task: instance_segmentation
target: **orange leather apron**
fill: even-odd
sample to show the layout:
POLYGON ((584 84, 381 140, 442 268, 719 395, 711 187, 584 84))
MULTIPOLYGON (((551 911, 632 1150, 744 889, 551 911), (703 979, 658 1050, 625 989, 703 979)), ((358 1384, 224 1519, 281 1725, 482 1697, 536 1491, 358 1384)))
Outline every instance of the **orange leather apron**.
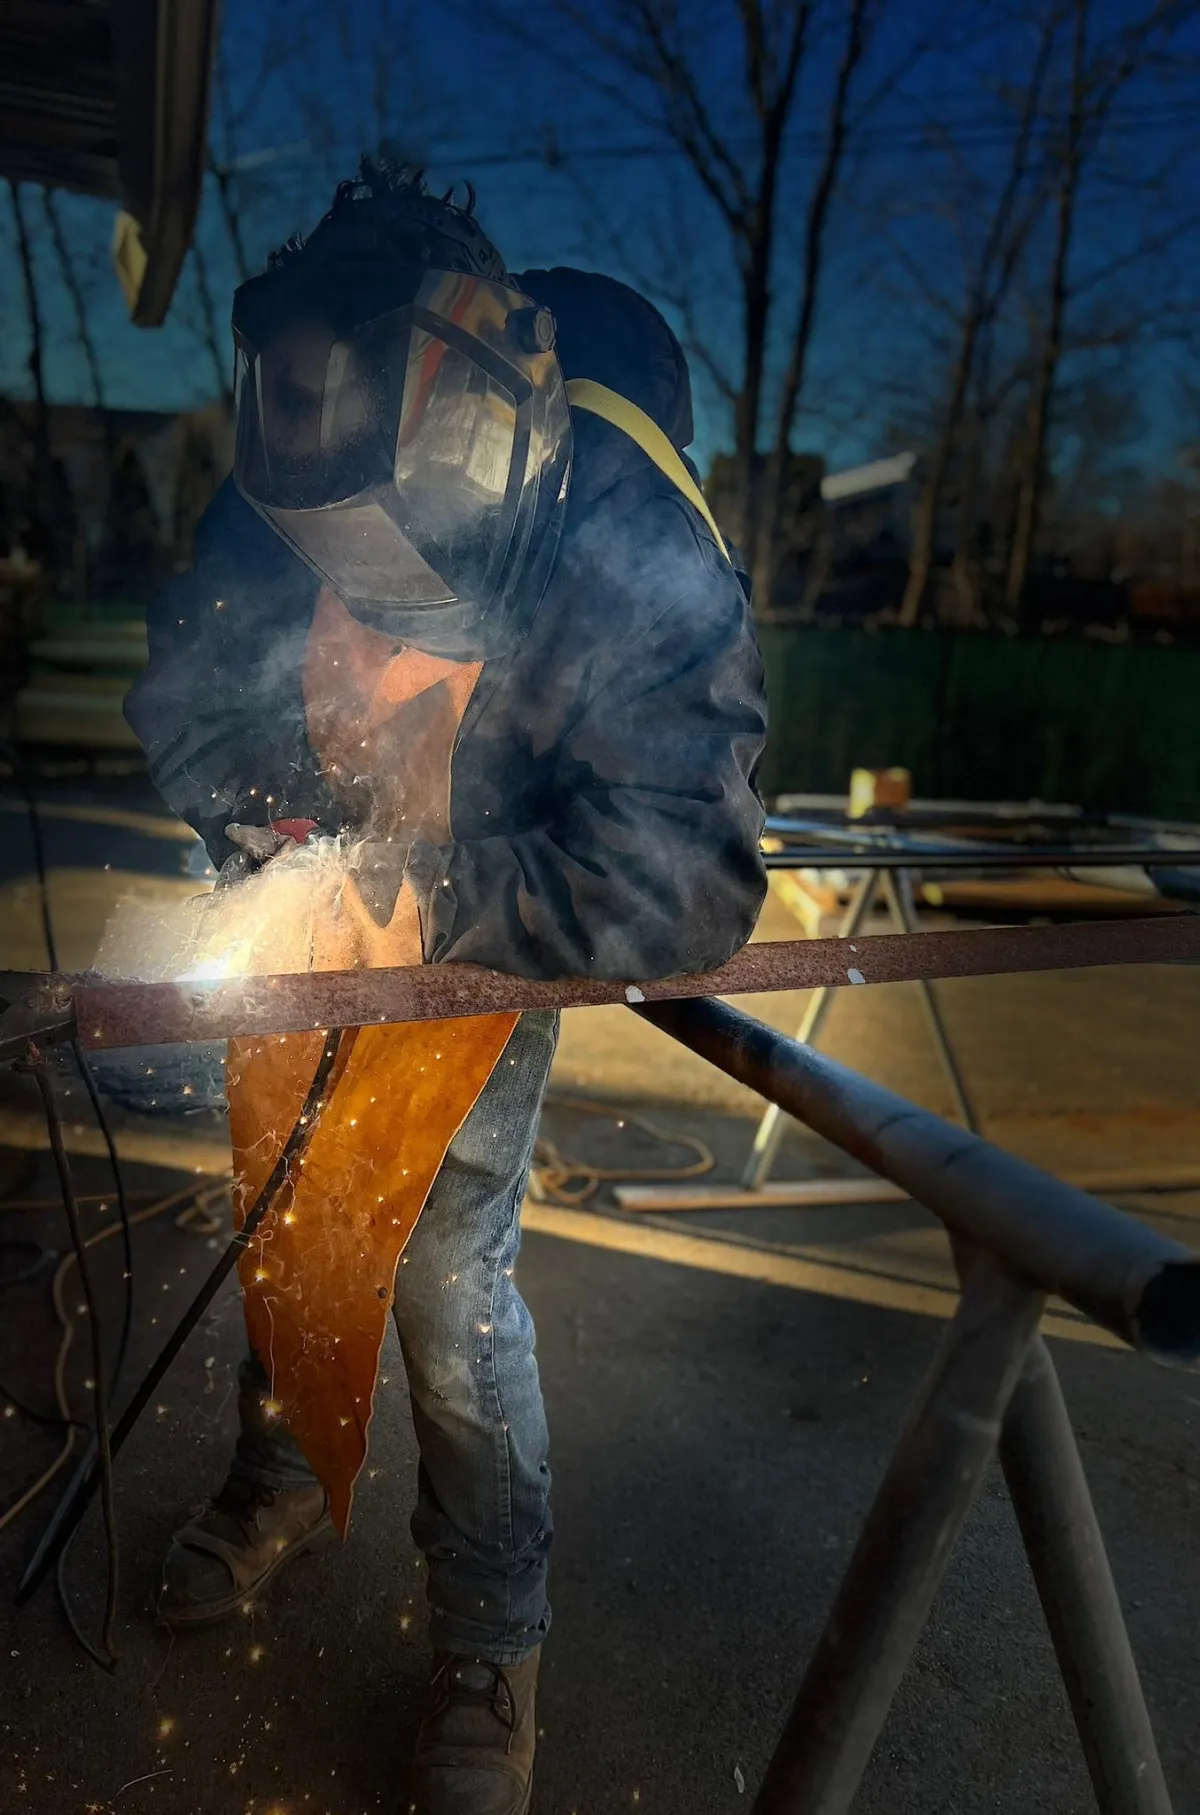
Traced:
MULTIPOLYGON (((330 1496, 332 1517, 344 1536, 349 1522, 354 1482, 365 1458, 374 1391, 397 1265, 448 1147, 494 1069, 517 1020, 515 1014, 346 1030, 310 1144, 240 1263, 248 1335, 270 1378, 269 1412, 283 1419, 330 1496)), ((337 794, 375 839, 405 841, 405 821, 427 824, 446 823, 452 746, 482 665, 449 662, 406 649, 352 619, 334 593, 326 588, 319 597, 306 649, 304 691, 309 738, 337 794)), ((300 1113, 324 1043, 323 1032, 231 1041, 226 1069, 238 1223, 255 1200, 300 1113)), ((315 970, 418 963, 422 955, 417 903, 404 885, 387 924, 380 924, 351 876, 315 931, 311 963, 315 970)))

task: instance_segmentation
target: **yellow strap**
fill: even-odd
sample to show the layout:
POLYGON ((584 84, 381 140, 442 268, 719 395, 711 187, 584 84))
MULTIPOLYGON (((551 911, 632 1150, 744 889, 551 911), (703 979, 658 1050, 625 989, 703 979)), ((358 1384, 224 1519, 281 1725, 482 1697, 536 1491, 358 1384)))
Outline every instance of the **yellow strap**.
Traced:
POLYGON ((587 378, 567 381, 566 390, 570 405, 597 415, 624 432, 636 443, 653 463, 681 492, 705 520, 726 560, 731 560, 727 548, 707 503, 680 455, 667 436, 649 416, 633 403, 605 386, 587 378))

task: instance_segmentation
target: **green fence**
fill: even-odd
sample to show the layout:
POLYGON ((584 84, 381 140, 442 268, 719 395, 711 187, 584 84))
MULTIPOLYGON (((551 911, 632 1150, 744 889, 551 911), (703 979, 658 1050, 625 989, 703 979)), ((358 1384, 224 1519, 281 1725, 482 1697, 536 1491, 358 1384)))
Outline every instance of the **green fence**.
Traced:
POLYGON ((760 782, 764 792, 844 792, 853 767, 905 766, 913 772, 916 791, 926 797, 1057 801, 1163 817, 1200 819, 1200 650, 918 631, 761 628, 759 632, 767 673, 771 728, 760 782))

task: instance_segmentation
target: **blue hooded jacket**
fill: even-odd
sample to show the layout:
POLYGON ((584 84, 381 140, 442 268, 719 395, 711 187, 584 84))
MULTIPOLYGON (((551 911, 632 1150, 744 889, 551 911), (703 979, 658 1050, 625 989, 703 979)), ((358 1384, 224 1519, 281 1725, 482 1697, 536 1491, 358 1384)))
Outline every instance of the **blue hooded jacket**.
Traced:
MULTIPOLYGON (((657 978, 719 965, 749 938, 766 889, 759 847, 763 816, 753 779, 766 732, 763 679, 743 575, 725 559, 700 515, 624 432, 581 410, 574 415, 574 457, 563 532, 552 576, 528 634, 505 655, 486 663, 466 710, 452 764, 449 843, 414 845, 406 872, 419 898, 425 959, 469 961, 528 977, 657 978)), ((344 824, 306 736, 300 673, 319 582, 226 480, 198 526, 193 569, 167 586, 149 612, 150 662, 128 697, 125 713, 147 752, 154 780, 168 805, 198 831, 218 865, 233 852, 224 825, 272 816, 313 818, 332 831, 344 824)), ((692 439, 690 387, 683 352, 661 315, 626 286, 585 272, 557 269, 520 275, 520 289, 554 313, 564 377, 590 377, 639 405, 682 451, 692 439)))

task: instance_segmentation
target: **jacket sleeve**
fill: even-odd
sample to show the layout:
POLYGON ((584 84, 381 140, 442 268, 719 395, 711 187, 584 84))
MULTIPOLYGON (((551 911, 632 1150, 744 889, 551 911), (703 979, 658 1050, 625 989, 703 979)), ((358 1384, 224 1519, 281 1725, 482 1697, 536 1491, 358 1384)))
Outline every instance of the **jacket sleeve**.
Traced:
POLYGON ((653 979, 716 966, 742 946, 754 927, 767 884, 758 846, 764 817, 753 781, 766 730, 762 667, 743 592, 728 566, 718 575, 709 569, 630 646, 618 671, 591 700, 562 749, 556 813, 551 822, 511 838, 495 837, 416 847, 409 866, 421 906, 427 960, 465 960, 533 978, 653 979))
POLYGON ((149 663, 127 696, 124 713, 147 753, 152 779, 169 807, 197 831, 217 864, 233 852, 223 829, 232 818, 255 824, 291 814, 325 821, 332 808, 306 739, 301 675, 304 647, 317 589, 316 580, 226 480, 197 526, 193 567, 167 584, 148 612, 149 663))

